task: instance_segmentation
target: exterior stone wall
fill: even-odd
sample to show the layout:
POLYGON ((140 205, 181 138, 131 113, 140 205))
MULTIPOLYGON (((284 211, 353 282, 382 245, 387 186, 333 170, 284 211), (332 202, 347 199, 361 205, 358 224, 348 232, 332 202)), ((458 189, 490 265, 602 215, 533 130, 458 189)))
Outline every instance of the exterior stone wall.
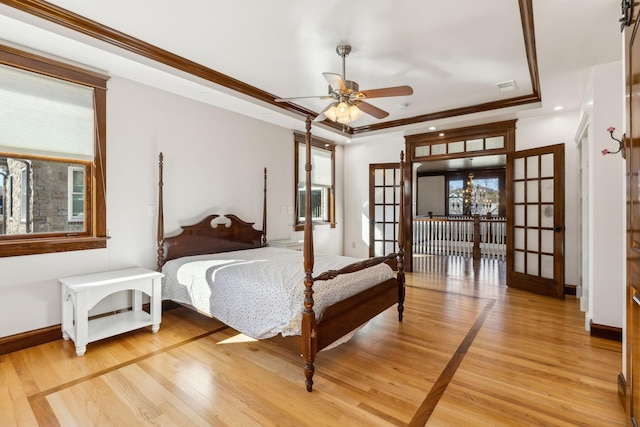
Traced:
POLYGON ((3 188, 5 204, 4 209, 5 227, 4 234, 17 234, 84 231, 84 221, 69 221, 68 214, 68 200, 69 196, 68 183, 69 166, 78 166, 72 164, 52 161, 34 160, 20 160, 7 158, 7 167, 8 177, 3 188), (28 185, 27 192, 27 206, 22 206, 22 194, 25 189, 23 185, 28 185), (26 167, 28 178, 26 183, 22 182, 22 171, 26 167))
POLYGON ((84 223, 80 221, 68 222, 68 177, 70 164, 58 162, 33 160, 32 164, 33 174, 33 223, 33 233, 39 233, 69 231, 84 231, 84 223))

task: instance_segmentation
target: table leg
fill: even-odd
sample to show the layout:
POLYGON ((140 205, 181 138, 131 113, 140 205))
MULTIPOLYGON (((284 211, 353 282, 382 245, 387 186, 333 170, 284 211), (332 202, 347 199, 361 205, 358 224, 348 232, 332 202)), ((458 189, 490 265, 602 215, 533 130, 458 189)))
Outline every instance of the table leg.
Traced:
POLYGON ((152 279, 152 290, 150 298, 150 310, 152 325, 152 332, 155 333, 159 331, 161 320, 161 278, 157 277, 152 279))
POLYGON ((65 285, 61 285, 61 311, 62 315, 61 324, 62 336, 64 340, 68 340, 70 336, 68 332, 74 326, 73 323, 74 304, 72 295, 68 291, 65 285))
POLYGON ((76 335, 75 343, 77 356, 83 356, 85 353, 88 340, 88 318, 87 295, 87 291, 78 291, 76 295, 75 319, 76 335))

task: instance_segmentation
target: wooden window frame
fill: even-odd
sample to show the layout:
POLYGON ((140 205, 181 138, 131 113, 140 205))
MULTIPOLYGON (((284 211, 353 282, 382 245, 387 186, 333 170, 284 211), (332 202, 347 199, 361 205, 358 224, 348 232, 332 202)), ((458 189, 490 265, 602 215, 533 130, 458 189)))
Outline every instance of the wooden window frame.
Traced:
MULTIPOLYGON (((335 228, 336 224, 335 219, 335 154, 336 144, 327 140, 312 136, 311 143, 312 147, 326 150, 331 152, 331 186, 329 192, 328 221, 313 221, 313 224, 328 224, 331 228, 335 228)), ((295 214, 294 231, 300 231, 304 230, 304 220, 300 220, 300 210, 298 193, 299 177, 299 156, 306 156, 306 152, 300 152, 299 148, 300 144, 305 144, 306 134, 294 132, 294 148, 295 152, 294 159, 294 190, 295 214)))
POLYGON ((449 210, 449 199, 448 194, 449 186, 449 182, 455 180, 462 180, 464 184, 468 178, 468 173, 471 172, 474 174, 474 179, 498 179, 498 184, 500 197, 499 202, 498 213, 494 216, 502 217, 506 217, 506 165, 505 168, 494 169, 496 168, 462 171, 458 171, 450 173, 445 173, 445 214, 448 216, 462 216, 462 214, 452 214, 449 210))
MULTIPOLYGON (((0 236, 0 257, 28 255, 105 248, 107 239, 106 224, 106 95, 108 76, 4 45, 0 45, 0 64, 9 66, 90 87, 94 89, 95 105, 95 124, 96 132, 94 158, 87 166, 89 172, 86 178, 85 233, 49 233, 0 236)), ((48 160, 58 160, 58 158, 44 158, 48 160)))

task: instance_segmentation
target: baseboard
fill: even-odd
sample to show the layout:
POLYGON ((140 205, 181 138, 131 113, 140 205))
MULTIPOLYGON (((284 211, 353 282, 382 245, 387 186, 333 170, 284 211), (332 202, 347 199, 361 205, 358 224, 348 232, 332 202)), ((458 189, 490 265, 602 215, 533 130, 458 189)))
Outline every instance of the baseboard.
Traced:
POLYGON ((620 372, 618 375, 618 396, 621 403, 625 411, 626 413, 627 411, 626 382, 624 375, 620 372))
MULTIPOLYGON (((22 350, 31 347, 62 339, 61 324, 51 326, 6 337, 0 338, 0 355, 2 355, 16 351, 22 350)), ((162 301, 162 311, 164 312, 181 306, 172 301, 162 301)), ((149 304, 144 304, 142 309, 149 311, 149 304)), ((103 314, 96 316, 91 318, 105 316, 103 314)))
POLYGON ((62 338, 61 328, 59 324, 52 326, 9 336, 0 339, 0 355, 9 353, 45 343, 57 340, 62 338))
POLYGON ((575 285, 571 285, 565 284, 564 289, 564 294, 567 295, 576 296, 577 294, 577 286, 575 285))
POLYGON ((590 335, 593 337, 597 337, 611 340, 615 341, 622 342, 622 328, 613 327, 609 326, 596 324, 591 321, 590 324, 590 335))

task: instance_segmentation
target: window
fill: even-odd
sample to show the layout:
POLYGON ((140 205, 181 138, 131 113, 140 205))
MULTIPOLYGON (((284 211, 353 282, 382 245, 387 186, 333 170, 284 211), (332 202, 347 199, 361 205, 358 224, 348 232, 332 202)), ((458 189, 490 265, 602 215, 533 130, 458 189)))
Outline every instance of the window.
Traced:
POLYGON ((80 222, 84 220, 84 202, 85 188, 84 181, 85 173, 84 168, 75 166, 69 166, 68 169, 68 220, 69 222, 80 221, 80 222))
POLYGON ((504 171, 497 172, 493 171, 474 171, 464 175, 457 174, 447 175, 446 180, 447 202, 447 215, 475 215, 473 214, 485 215, 489 214, 497 216, 504 216, 504 210, 502 204, 502 189, 504 186, 504 171))
POLYGON ((463 197, 465 182, 461 179, 452 179, 448 181, 447 185, 448 205, 448 215, 462 215, 463 213, 464 198, 463 197))
MULTIPOLYGON (((326 223, 335 228, 335 189, 334 185, 335 167, 335 144, 312 136, 311 159, 312 168, 311 179, 311 215, 314 223, 326 223)), ((295 149, 295 193, 296 215, 295 230, 303 230, 306 216, 305 206, 306 186, 306 151, 305 134, 294 133, 295 149)))
POLYGON ((27 216, 28 208, 27 210, 28 201, 27 196, 28 192, 29 182, 27 174, 27 168, 23 167, 20 171, 20 207, 21 205, 20 214, 20 221, 25 224, 27 220, 27 216))
POLYGON ((106 247, 105 155, 106 147, 106 76, 9 47, 0 45, 0 204, 3 208, 0 214, 0 256, 9 256, 101 248, 106 247))

